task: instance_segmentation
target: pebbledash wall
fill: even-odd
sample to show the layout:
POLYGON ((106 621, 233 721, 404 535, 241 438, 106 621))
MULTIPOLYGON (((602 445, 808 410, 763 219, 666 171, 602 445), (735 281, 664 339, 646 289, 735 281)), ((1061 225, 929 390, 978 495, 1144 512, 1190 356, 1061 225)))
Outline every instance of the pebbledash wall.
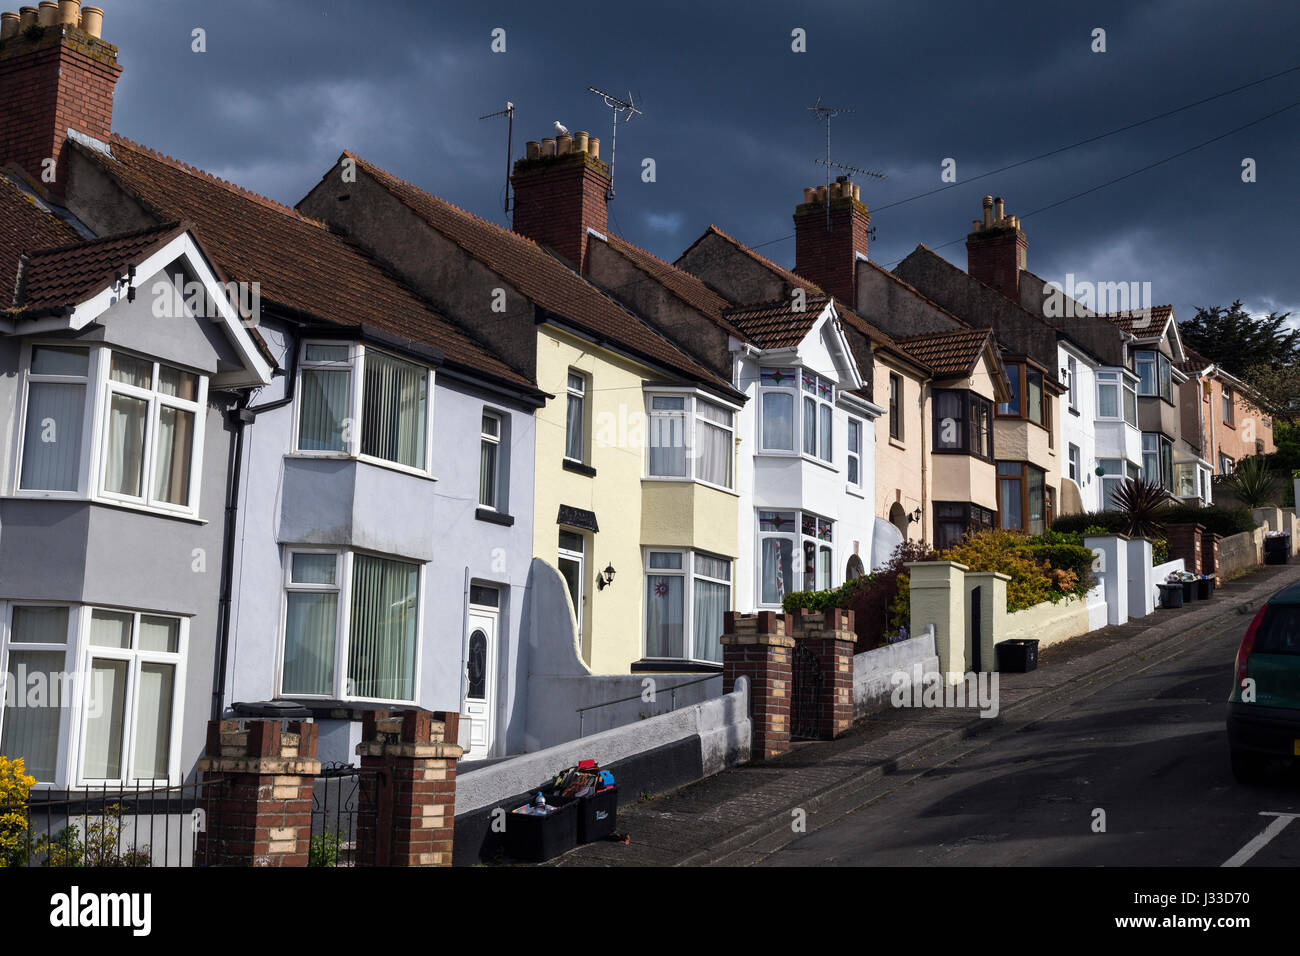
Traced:
MULTIPOLYGON (((494 743, 485 751, 466 753, 467 761, 524 749, 525 704, 520 619, 531 558, 534 421, 531 412, 436 367, 430 408, 433 419, 432 479, 353 459, 297 457, 291 452, 297 402, 260 412, 247 430, 236 545, 234 593, 225 704, 267 701, 280 696, 281 657, 284 637, 285 563, 288 547, 353 549, 422 564, 416 704, 432 711, 462 712, 469 583, 496 588, 499 595, 492 709, 494 743), (502 449, 508 449, 505 483, 512 525, 477 520, 481 419, 485 408, 499 413, 504 423, 502 449)), ((310 706, 320 726, 319 753, 322 760, 353 762, 361 733, 361 710, 371 705, 297 698, 310 706)), ((290 325, 268 318, 260 329, 283 367, 290 368, 289 354, 298 341, 290 325)), ((252 407, 274 405, 293 385, 286 375, 279 385, 264 390, 252 407)))

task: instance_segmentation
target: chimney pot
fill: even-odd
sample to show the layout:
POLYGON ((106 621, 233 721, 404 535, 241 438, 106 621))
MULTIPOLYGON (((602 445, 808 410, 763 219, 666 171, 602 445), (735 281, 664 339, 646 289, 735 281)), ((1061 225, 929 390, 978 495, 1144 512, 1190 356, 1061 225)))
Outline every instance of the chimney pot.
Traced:
POLYGON ((588 146, 588 150, 590 158, 595 159, 599 159, 600 147, 600 139, 597 137, 589 137, 588 146))
POLYGON ((586 153, 588 149, 589 134, 585 131, 576 131, 573 137, 574 147, 575 151, 586 153))
POLYGON ((43 27, 54 26, 58 22, 59 10, 59 3, 55 0, 42 0, 39 4, 38 17, 38 24, 43 27))
POLYGON ((96 6, 85 6, 81 12, 81 28, 84 32, 97 39, 102 38, 103 9, 96 6))
POLYGON ((58 0, 58 21, 61 25, 74 27, 78 27, 79 17, 79 9, 81 4, 81 0, 58 0))
POLYGON ((976 219, 972 221, 972 232, 977 232, 981 230, 982 226, 982 220, 976 219))
POLYGON ((803 190, 804 203, 809 204, 815 202, 816 192, 815 187, 808 187, 803 190))
POLYGON ((20 18, 19 14, 12 12, 4 12, 0 17, 0 40, 6 40, 18 34, 20 29, 20 18))
POLYGON ((557 155, 564 155, 570 153, 573 147, 573 136, 566 134, 560 136, 556 139, 557 149, 557 155))
POLYGON ((816 188, 817 202, 825 202, 827 199, 827 190, 825 186, 820 186, 816 188))
POLYGON ((843 186, 842 182, 836 181, 830 186, 830 199, 837 199, 841 198, 843 186))
POLYGON ((854 183, 852 187, 853 195, 853 199, 856 201, 861 202, 860 195, 860 185, 854 183))
POLYGON ((30 27, 36 25, 38 21, 38 10, 34 7, 26 6, 20 8, 19 12, 20 16, 20 31, 25 31, 30 27))
POLYGON ((989 228, 992 224, 992 215, 993 199, 990 195, 983 198, 983 224, 984 228, 989 228))
POLYGON ((994 199, 994 220, 997 222, 1001 222, 1005 217, 1004 201, 1000 196, 994 199))
POLYGON ((543 157, 555 156, 557 144, 555 138, 544 138, 541 142, 541 153, 543 157))
POLYGON ((539 158, 541 154, 541 145, 539 141, 526 141, 526 159, 533 160, 539 158))

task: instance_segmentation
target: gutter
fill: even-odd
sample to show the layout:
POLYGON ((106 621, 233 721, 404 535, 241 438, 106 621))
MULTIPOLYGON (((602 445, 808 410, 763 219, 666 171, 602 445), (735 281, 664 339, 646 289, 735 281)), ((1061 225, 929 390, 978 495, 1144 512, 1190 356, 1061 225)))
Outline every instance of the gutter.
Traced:
POLYGON ((247 395, 241 395, 233 408, 227 409, 227 422, 231 425, 232 435, 228 460, 226 504, 224 514, 223 545, 215 676, 213 689, 212 720, 220 720, 224 712, 233 582, 235 541, 238 511, 238 499, 242 468, 245 425, 254 422, 255 412, 247 407, 247 395))

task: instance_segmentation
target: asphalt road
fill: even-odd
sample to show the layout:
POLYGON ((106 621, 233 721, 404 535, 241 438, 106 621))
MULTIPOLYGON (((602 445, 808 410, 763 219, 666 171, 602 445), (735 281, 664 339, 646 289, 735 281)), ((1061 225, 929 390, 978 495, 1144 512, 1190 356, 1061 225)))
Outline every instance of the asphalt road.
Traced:
POLYGON ((969 746, 896 773, 897 786, 852 812, 826 811, 808 817, 808 832, 760 861, 762 866, 1221 866, 1229 861, 1246 866, 1300 866, 1300 818, 1283 823, 1265 813, 1300 814, 1300 772, 1278 766, 1265 786, 1243 786, 1234 781, 1229 766, 1224 720, 1235 652, 1249 617, 1238 617, 1205 641, 1189 646, 1175 657, 1103 689, 1060 712, 970 752, 969 746), (1104 832, 1096 832, 1097 810, 1104 811, 1104 832))

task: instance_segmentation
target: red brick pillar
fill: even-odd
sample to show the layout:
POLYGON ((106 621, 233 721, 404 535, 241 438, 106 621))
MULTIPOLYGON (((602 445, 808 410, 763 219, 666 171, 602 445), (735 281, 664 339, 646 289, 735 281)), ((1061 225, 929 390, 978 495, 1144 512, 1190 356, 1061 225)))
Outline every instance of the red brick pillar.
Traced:
POLYGON ((1215 575, 1216 581, 1216 586, 1223 583, 1218 575, 1219 563, 1218 554, 1221 535, 1207 530, 1202 533, 1201 541, 1202 573, 1215 575))
POLYGON ((792 616, 767 611, 756 614, 725 613, 725 634, 720 638, 723 646, 723 692, 733 692, 737 677, 744 676, 748 679, 752 733, 751 754, 754 759, 767 759, 786 752, 790 745, 790 725, 791 651, 794 645, 792 616))
POLYGON ((1201 524, 1171 524, 1166 526, 1166 538, 1168 542, 1170 560, 1183 558, 1186 570, 1200 575, 1202 567, 1202 535, 1205 529, 1201 524))
POLYGON ((311 722, 282 722, 271 718, 209 721, 206 754, 198 763, 209 797, 204 825, 197 842, 196 862, 210 866, 307 866, 310 839, 313 783, 321 765, 316 757, 318 727, 311 722))
POLYGON ((366 713, 363 723, 363 740, 357 747, 362 770, 378 772, 377 813, 360 819, 358 829, 358 858, 375 861, 375 865, 403 867, 452 865, 456 770, 462 750, 456 743, 459 715, 414 708, 399 712, 375 711, 366 713))
MULTIPOLYGON (((831 609, 823 613, 802 610, 795 618, 795 636, 797 643, 815 655, 822 671, 818 703, 818 738, 833 739, 852 729, 854 713, 853 688, 853 658, 857 637, 854 626, 854 611, 840 609, 831 609)), ((791 692, 796 694, 800 691, 796 686, 791 692)))

